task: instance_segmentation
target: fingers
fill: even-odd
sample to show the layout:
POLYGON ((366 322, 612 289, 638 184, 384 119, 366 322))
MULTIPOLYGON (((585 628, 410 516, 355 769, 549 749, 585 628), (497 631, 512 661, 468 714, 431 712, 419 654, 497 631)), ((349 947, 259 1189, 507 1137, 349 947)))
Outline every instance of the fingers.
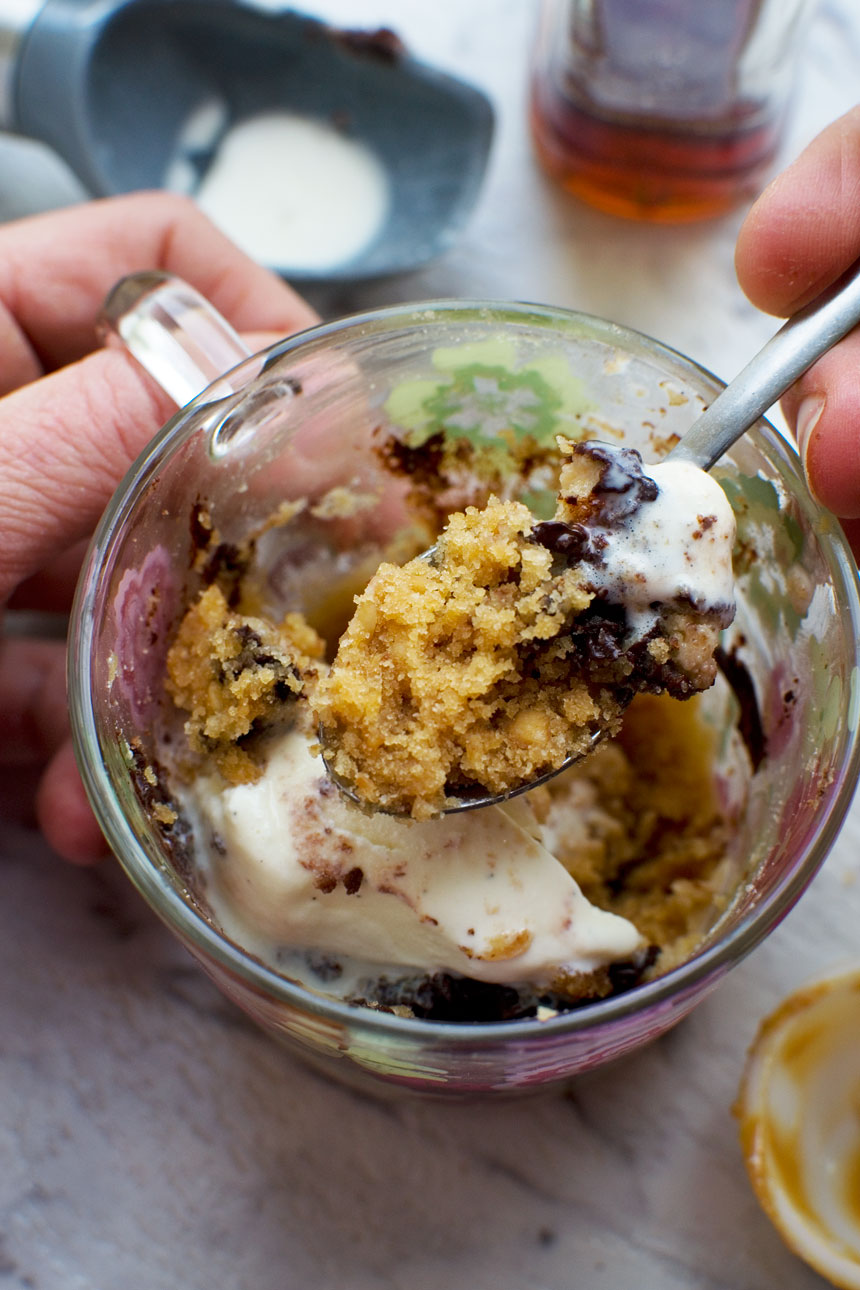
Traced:
POLYGON ((61 642, 14 638, 2 641, 0 655, 0 767, 4 771, 13 766, 42 766, 67 737, 69 728, 65 684, 65 645, 61 642))
POLYGON ((795 384, 785 397, 782 405, 789 425, 794 428, 810 488, 823 505, 841 517, 860 518, 860 332, 854 332, 827 354, 795 384))
POLYGON ((739 284, 754 304, 765 311, 785 318, 810 301, 860 257, 860 106, 827 127, 788 168, 771 183, 752 208, 743 225, 737 241, 735 261, 739 284))
POLYGON ((3 804, 29 823, 35 795, 35 818, 49 843, 63 858, 78 863, 90 863, 107 854, 107 847, 93 815, 80 780, 71 745, 65 685, 65 644, 27 639, 3 640, 0 656, 0 724, 4 736, 0 742, 0 764, 4 789, 14 784, 13 801, 3 804))
POLYGON ((62 858, 77 864, 92 864, 110 853, 90 807, 78 773, 71 741, 66 741, 59 748, 42 776, 36 796, 36 812, 38 824, 46 840, 62 858))
POLYGON ((741 287, 758 308, 785 318, 813 299, 860 256, 860 106, 827 127, 786 170, 775 179, 755 203, 742 226, 736 246, 735 265, 741 287))
POLYGON ((842 519, 842 526, 854 554, 856 560, 860 563, 860 519, 842 519))
POLYGON ((88 545, 84 540, 72 545, 47 566, 26 580, 13 591, 7 603, 10 610, 43 612, 59 614, 69 614, 79 573, 88 545))
MULTIPOLYGON (((239 331, 254 333, 254 342, 266 343, 317 322, 315 312, 279 279, 246 257, 187 200, 164 194, 137 194, 30 219, 0 228, 0 397, 0 556, 0 599, 23 606, 64 607, 80 556, 80 542, 89 535, 120 478, 174 409, 172 403, 126 352, 98 349, 94 324, 104 297, 118 279, 136 270, 161 269, 190 281, 239 331)), ((66 858, 84 863, 107 851, 85 796, 69 742, 62 648, 55 642, 5 641, 0 672, 0 764, 4 765, 3 783, 31 783, 33 771, 48 762, 36 795, 37 816, 48 841, 66 858)))
POLYGON ((162 268, 190 281, 240 330, 275 338, 316 322, 315 312, 278 278, 246 257, 187 200, 158 192, 111 199, 23 221, 0 229, 0 392, 12 390, 0 402, 0 582, 1 601, 69 544, 89 534, 122 474, 174 409, 172 404, 126 354, 119 351, 89 353, 96 343, 95 320, 105 295, 118 278, 137 269, 162 268), (36 383, 43 369, 52 373, 36 383))
POLYGON ((0 394, 59 366, 79 359, 96 346, 94 322, 104 297, 118 279, 136 270, 159 269, 178 274, 202 292, 238 330, 287 334, 317 322, 315 312, 278 277, 249 259, 187 199, 164 193, 149 193, 113 198, 12 223, 0 229, 0 394))
POLYGON ((121 351, 90 353, 96 343, 95 320, 106 293, 120 277, 137 269, 165 269, 194 284, 238 330, 277 338, 317 321, 313 310, 280 280, 245 256, 186 199, 158 192, 110 199, 8 225, 0 231, 0 393, 7 392, 0 402, 0 601, 70 544, 88 534, 125 470, 174 409, 150 379, 121 351), (46 368, 52 374, 35 381, 46 368))
POLYGON ((10 311, 3 303, 0 297, 0 397, 10 391, 36 378, 42 372, 42 366, 32 346, 10 311))
POLYGON ((0 599, 4 601, 18 584, 44 566, 69 545, 89 534, 125 470, 173 410, 172 403, 125 352, 115 350, 98 352, 0 400, 0 599))
MULTIPOLYGON (((765 190, 746 218, 739 235, 736 250, 736 267, 740 285, 756 306, 779 316, 789 316, 812 300, 860 258, 860 106, 833 123, 765 190)), ((794 385, 781 404, 788 422, 795 431, 811 490, 826 507, 849 520, 860 518, 860 339, 855 332, 837 345, 794 385)), ((857 525, 849 524, 852 536, 857 537, 857 525)))
MULTIPOLYGON (((63 558, 53 581, 44 573, 44 567, 54 563, 69 546, 88 536, 128 467, 176 409, 174 404, 128 353, 118 348, 98 351, 0 399, 0 551, 0 602, 5 601, 23 580, 38 576, 27 590, 41 591, 41 608, 60 606, 71 591, 68 574, 75 557, 63 558), (51 604, 46 598, 52 581, 51 604)), ((245 338, 262 347, 278 338, 268 331, 245 338)))

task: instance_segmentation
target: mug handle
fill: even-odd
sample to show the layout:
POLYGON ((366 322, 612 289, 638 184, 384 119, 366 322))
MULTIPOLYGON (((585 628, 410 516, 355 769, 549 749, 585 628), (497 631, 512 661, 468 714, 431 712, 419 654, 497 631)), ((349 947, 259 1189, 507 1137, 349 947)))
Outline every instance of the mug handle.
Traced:
POLYGON ((233 370, 252 355, 239 336, 204 296, 183 280, 161 271, 141 271, 122 278, 108 294, 97 319, 97 332, 102 343, 125 347, 180 408, 205 391, 209 402, 238 392, 246 386, 250 375, 247 370, 233 377, 233 370))

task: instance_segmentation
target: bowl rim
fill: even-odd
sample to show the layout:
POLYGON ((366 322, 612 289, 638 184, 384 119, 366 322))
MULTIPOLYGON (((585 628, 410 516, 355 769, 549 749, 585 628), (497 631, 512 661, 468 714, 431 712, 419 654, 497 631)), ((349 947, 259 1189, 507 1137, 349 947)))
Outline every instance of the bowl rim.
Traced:
MULTIPOLYGON (((828 785, 814 825, 796 861, 779 878, 765 900, 719 939, 661 976, 625 992, 550 1017, 488 1022, 433 1021, 356 1006, 287 979, 223 936, 183 898, 146 853, 121 810, 103 756, 90 691, 95 622, 93 610, 95 576, 131 506, 182 436, 191 413, 209 403, 205 391, 174 415, 139 456, 117 488, 94 534, 78 585, 70 621, 67 673, 74 748, 85 789, 107 840, 130 880, 154 911, 186 945, 264 996, 284 1005, 368 1035, 410 1038, 457 1047, 502 1044, 591 1032, 704 989, 752 951, 788 913, 819 870, 842 825, 860 775, 860 576, 840 524, 807 493, 807 502, 820 522, 822 551, 854 645, 854 665, 850 697, 841 735, 839 768, 828 785)), ((257 372, 271 361, 308 345, 390 331, 392 324, 426 326, 437 319, 531 323, 546 327, 564 327, 607 344, 623 346, 638 357, 679 370, 717 393, 725 383, 692 359, 639 331, 586 313, 548 305, 489 300, 439 299, 367 310, 296 333, 261 352, 245 362, 257 372)), ((762 417, 748 433, 783 476, 806 492, 797 452, 774 426, 762 417)))

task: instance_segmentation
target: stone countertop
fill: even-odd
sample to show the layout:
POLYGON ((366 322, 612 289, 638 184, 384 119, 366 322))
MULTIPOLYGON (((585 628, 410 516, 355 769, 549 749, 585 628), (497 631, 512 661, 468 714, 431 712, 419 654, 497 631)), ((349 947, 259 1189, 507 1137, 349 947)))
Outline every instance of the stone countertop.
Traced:
MULTIPOLYGON (((783 925, 679 1028, 634 1057, 535 1100, 448 1105, 415 1101, 377 1101, 329 1082, 277 1047, 227 1004, 140 901, 114 865, 84 872, 62 865, 31 831, 0 825, 0 1229, 0 1288, 36 1290, 343 1290, 507 1290, 635 1287, 639 1290, 809 1290, 823 1283, 785 1248, 756 1202, 746 1178, 731 1111, 746 1050, 759 1021, 790 989, 834 964, 860 957, 860 800, 853 810, 823 870, 783 925)), ((305 7, 340 19, 394 25, 423 57, 480 83, 498 110, 498 134, 483 196, 463 239, 442 259, 420 273, 366 287, 315 289, 315 303, 328 315, 393 301, 444 295, 528 299, 583 309, 647 331, 729 378, 776 326, 747 305, 733 279, 732 250, 741 212, 704 225, 675 228, 628 225, 569 202, 537 173, 525 127, 524 71, 534 7, 519 0, 322 1, 305 7)), ((860 79, 860 14, 854 0, 822 0, 805 48, 785 159, 854 101, 860 79)), ((74 201, 78 187, 57 161, 32 144, 0 141, 0 218, 74 201)))

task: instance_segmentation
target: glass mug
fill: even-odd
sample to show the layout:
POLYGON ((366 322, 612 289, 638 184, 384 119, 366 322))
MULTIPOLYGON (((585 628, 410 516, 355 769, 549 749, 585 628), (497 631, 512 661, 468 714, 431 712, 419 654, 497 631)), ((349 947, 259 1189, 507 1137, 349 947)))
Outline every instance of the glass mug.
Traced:
MULTIPOLYGON (((469 1024, 432 1021, 349 1005, 289 980, 223 931, 201 892, 188 837, 161 827, 148 768, 162 756, 155 736, 168 641, 199 580, 194 557, 194 519, 202 500, 221 543, 239 543, 291 498, 318 495, 340 485, 391 486, 372 448, 382 428, 408 447, 445 424, 448 435, 523 419, 546 434, 622 438, 652 460, 673 443, 722 386, 711 374, 651 339, 598 319, 550 307, 449 301, 386 308, 311 329, 250 357, 225 322, 191 289, 163 275, 140 275, 121 284, 107 307, 107 324, 182 406, 133 466, 104 513, 81 576, 70 632, 69 683, 73 731, 84 782, 105 835, 134 885, 224 993, 267 1031, 330 1072, 355 1083, 454 1096, 540 1088, 628 1053, 672 1027, 775 927, 816 873, 843 820, 860 768, 858 658, 860 612, 856 567, 838 524, 809 497, 795 453, 766 421, 760 421, 715 468, 739 519, 738 617, 725 643, 756 699, 758 756, 739 808, 732 849, 739 875, 735 897, 688 962, 627 992, 552 1017, 469 1024)), ((329 585, 312 556, 324 552, 323 568, 349 578, 364 569, 385 525, 371 507, 348 527, 324 515, 276 532, 272 568, 277 569, 285 608, 308 609, 329 585)), ((710 720, 726 732, 738 716, 735 697, 715 687, 710 720)), ((736 767, 718 759, 715 771, 723 797, 737 793, 736 767)))
POLYGON ((687 221, 717 215, 758 194, 768 175, 782 135, 801 35, 812 5, 808 0, 599 0, 544 0, 532 66, 531 118, 536 150, 547 169, 570 192, 607 212, 644 220, 687 221))

